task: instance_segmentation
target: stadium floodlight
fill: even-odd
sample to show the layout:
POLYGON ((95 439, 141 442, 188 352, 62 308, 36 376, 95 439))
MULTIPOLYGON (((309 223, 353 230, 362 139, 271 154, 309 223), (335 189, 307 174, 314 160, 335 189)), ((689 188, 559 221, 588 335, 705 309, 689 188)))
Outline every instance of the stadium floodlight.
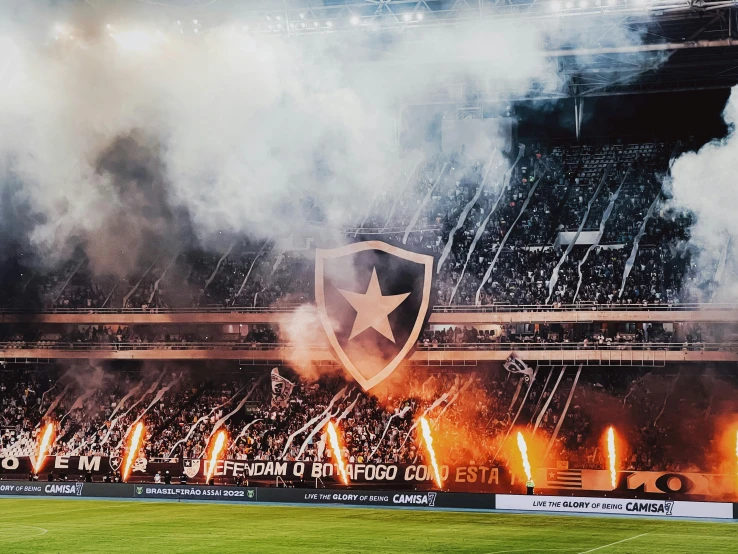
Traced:
POLYGON ((412 15, 410 13, 406 13, 403 15, 403 19, 405 22, 409 22, 411 19, 412 15))
POLYGON ((198 21, 197 19, 193 19, 193 23, 194 25, 198 25, 198 21))
POLYGON ((196 35, 197 34, 199 33, 199 29, 198 28, 194 28, 193 31, 196 35))
POLYGON ((326 27, 330 27, 329 28, 333 26, 333 25, 332 21, 327 21, 326 23, 326 27))
POLYGON ((351 24, 355 26, 359 24, 360 20, 359 21, 359 17, 354 15, 355 16, 352 16, 350 20, 351 24))
POLYGON ((418 13, 416 14, 416 18, 418 21, 422 21, 424 17, 423 13, 418 13))
POLYGON ((305 13, 300 13, 299 15, 300 19, 304 19, 305 17, 305 13))
POLYGON ((319 22, 318 21, 314 21, 313 24, 313 26, 317 28, 319 26, 319 22))

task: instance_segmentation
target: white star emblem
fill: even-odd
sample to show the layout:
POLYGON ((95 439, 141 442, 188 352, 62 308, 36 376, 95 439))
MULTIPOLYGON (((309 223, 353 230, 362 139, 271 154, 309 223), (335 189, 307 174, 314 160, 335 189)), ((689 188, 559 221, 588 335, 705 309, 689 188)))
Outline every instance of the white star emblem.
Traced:
POLYGON ((357 312, 349 340, 355 337, 367 329, 372 328, 394 343, 395 341, 388 317, 411 293, 383 296, 381 291, 376 271, 374 267, 367 291, 363 294, 339 289, 339 291, 357 312))

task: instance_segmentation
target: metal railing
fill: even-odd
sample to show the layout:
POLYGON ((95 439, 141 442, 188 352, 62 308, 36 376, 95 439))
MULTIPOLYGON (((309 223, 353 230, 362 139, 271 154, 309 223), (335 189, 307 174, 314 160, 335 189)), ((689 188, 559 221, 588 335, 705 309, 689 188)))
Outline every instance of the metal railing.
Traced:
POLYGON ((133 307, 119 308, 74 308, 62 307, 37 309, 15 308, 0 308, 0 315, 27 314, 39 315, 54 314, 138 314, 155 315, 205 313, 242 313, 246 314, 257 313, 293 313, 300 305, 284 305, 286 306, 262 307, 243 307, 239 306, 227 307, 215 306, 179 308, 137 308, 133 307))
POLYGON ((719 310, 725 311, 738 310, 738 304, 732 303, 694 303, 674 304, 662 303, 612 304, 577 303, 578 304, 526 305, 498 304, 475 306, 462 306, 458 305, 448 306, 434 306, 433 313, 496 313, 519 312, 560 312, 583 311, 680 311, 719 310))
MULTIPOLYGON (((496 304, 476 306, 472 305, 452 305, 448 306, 438 305, 433 307, 433 313, 497 313, 520 312, 560 312, 583 311, 690 311, 705 310, 738 311, 738 303, 695 303, 673 304, 664 303, 610 304, 578 303, 576 304, 544 304, 528 305, 496 304)), ((152 315, 216 313, 252 314, 291 313, 303 305, 287 305, 271 307, 222 307, 218 306, 179 308, 49 308, 36 310, 16 308, 0 308, 0 315, 26 314, 41 315, 52 314, 87 315, 102 314, 133 314, 152 315)))
MULTIPOLYGON (((533 351, 556 350, 620 350, 715 351, 738 352, 738 342, 699 343, 673 342, 606 342, 602 343, 592 342, 532 342, 489 342, 467 343, 449 343, 434 345, 418 345, 417 349, 421 351, 472 351, 476 350, 495 351, 533 351)), ((320 344, 298 345, 290 343, 247 343, 225 342, 185 342, 181 343, 161 342, 95 343, 52 341, 28 342, 15 341, 11 342, 0 342, 0 351, 17 350, 97 351, 203 350, 270 351, 280 349, 297 349, 313 351, 324 351, 329 349, 328 345, 320 344)))

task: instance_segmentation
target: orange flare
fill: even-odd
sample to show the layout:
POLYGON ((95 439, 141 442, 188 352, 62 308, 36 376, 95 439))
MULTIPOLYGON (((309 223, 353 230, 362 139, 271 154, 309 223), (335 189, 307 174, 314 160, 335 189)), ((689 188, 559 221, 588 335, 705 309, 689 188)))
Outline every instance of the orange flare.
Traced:
POLYGON ((613 427, 610 426, 607 432, 607 442, 609 463, 609 467, 611 479, 611 484, 614 490, 617 483, 617 473, 616 469, 617 461, 616 453, 615 436, 613 427))
POLYGON ((517 444, 522 458, 523 468, 528 481, 532 481, 531 467, 529 462, 528 455, 527 445, 523 436, 521 432, 517 432, 517 444))
POLYGON ((439 470, 437 463, 436 456, 433 446, 433 439, 431 433, 430 427, 427 421, 424 417, 420 417, 419 421, 426 446, 434 472, 435 481, 439 488, 442 488, 442 483, 439 470))
POLYGON ((142 437, 144 430, 143 422, 139 421, 134 428, 132 434, 124 467, 123 480, 125 483, 129 478, 132 467, 138 453, 142 441, 142 437))
POLYGON ((206 480, 206 484, 209 483, 216 467, 218 459, 225 446, 227 436, 225 430, 220 430, 217 435, 211 452, 209 465, 206 480))
POLYGON ((337 432, 332 422, 330 420, 327 425, 327 430, 332 451, 333 451, 338 467, 339 473, 345 486, 349 484, 347 472, 342 457, 342 453, 337 432))
POLYGON ((33 473, 38 474, 41 469, 47 453, 53 441, 54 427, 52 423, 47 423, 38 447, 37 458, 33 473))

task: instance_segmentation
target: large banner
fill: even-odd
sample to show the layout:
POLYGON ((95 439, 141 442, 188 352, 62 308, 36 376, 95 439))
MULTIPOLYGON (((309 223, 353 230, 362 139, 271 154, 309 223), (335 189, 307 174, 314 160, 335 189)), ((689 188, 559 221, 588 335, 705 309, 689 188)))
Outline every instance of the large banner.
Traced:
POLYGON ((686 472, 621 471, 617 473, 616 486, 613 487, 609 471, 603 470, 551 469, 538 469, 533 476, 537 489, 573 490, 586 491, 629 491, 661 495, 683 495, 707 498, 734 497, 736 490, 736 478, 732 475, 709 474, 686 472))
MULTIPOLYGON (((41 473, 46 476, 50 471, 57 475, 64 473, 71 478, 91 472, 96 475, 108 474, 119 466, 113 459, 113 466, 110 458, 101 456, 46 456, 42 464, 41 473)), ((0 461, 0 476, 27 476, 32 473, 36 459, 29 457, 2 457, 0 461)))
MULTIPOLYGON (((329 486, 341 484, 334 464, 326 462, 249 461, 241 460, 219 460, 212 475, 218 480, 231 483, 241 479, 250 484, 278 485, 307 483, 312 486, 329 486)), ((353 485, 398 488, 434 488, 434 473, 432 467, 421 464, 347 464, 348 477, 353 485)), ((459 466, 453 467, 442 465, 439 469, 445 489, 456 491, 489 492, 510 492, 520 487, 511 475, 501 468, 482 466, 459 466)), ((173 481, 178 481, 180 476, 185 475, 190 482, 204 482, 209 468, 209 460, 199 459, 172 460, 167 462, 152 462, 140 457, 133 465, 130 481, 152 481, 158 471, 163 477, 168 471, 173 481)), ((43 463, 42 479, 52 471, 57 479, 64 473, 69 479, 79 478, 89 472, 97 479, 119 469, 120 460, 99 456, 76 457, 48 456, 43 463)), ((0 458, 0 478, 25 478, 32 472, 33 460, 28 457, 0 458)))
MULTIPOLYGON (((332 484, 340 484, 334 464, 317 462, 287 462, 222 460, 217 463, 214 473, 215 477, 234 478, 243 478, 248 481, 301 482, 332 484)), ((352 484, 405 487, 422 485, 433 486, 434 474, 432 467, 421 464, 347 464, 347 471, 349 479, 352 484)), ((461 491, 490 492, 511 491, 515 486, 512 476, 502 468, 483 466, 462 466, 452 467, 443 465, 438 467, 445 489, 461 491)), ((184 460, 184 472, 189 478, 203 479, 209 468, 209 460, 184 460)))

